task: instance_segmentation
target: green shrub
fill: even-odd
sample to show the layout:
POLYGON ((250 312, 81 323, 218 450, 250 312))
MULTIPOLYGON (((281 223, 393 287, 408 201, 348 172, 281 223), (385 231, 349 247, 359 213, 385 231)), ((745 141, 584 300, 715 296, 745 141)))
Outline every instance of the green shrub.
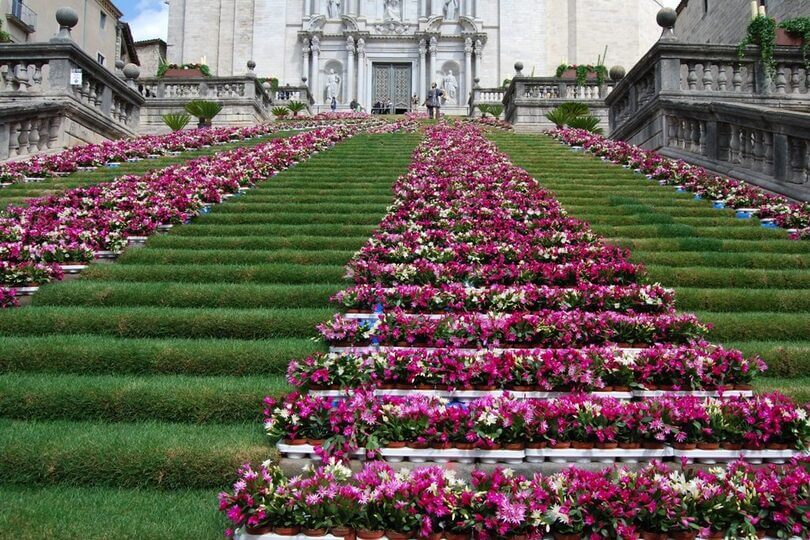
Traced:
POLYGON ((296 117, 308 107, 302 102, 296 101, 292 101, 286 106, 293 115, 293 117, 296 117))
POLYGON ((282 119, 286 117, 290 112, 286 107, 279 106, 271 108, 271 112, 275 118, 276 117, 278 119, 282 119))
POLYGON ((185 108, 188 113, 198 118, 200 126, 210 126, 212 119, 220 113, 223 107, 223 104, 205 100, 193 100, 185 105, 185 108))
POLYGON ((188 124, 190 120, 189 114, 183 113, 167 113, 162 116, 163 121, 173 132, 179 131, 185 128, 188 124))

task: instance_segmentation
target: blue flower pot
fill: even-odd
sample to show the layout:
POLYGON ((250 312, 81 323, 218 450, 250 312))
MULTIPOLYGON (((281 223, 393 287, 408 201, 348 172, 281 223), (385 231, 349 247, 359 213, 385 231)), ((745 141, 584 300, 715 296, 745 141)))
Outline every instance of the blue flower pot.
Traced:
POLYGON ((714 209, 721 209, 725 208, 725 202, 721 201, 714 201, 712 205, 714 209))
POLYGON ((699 194, 695 194, 694 196, 694 200, 702 200, 702 196, 699 194))
POLYGON ((736 217, 740 219, 749 219, 753 216, 750 212, 737 210, 739 211, 736 211, 736 217))

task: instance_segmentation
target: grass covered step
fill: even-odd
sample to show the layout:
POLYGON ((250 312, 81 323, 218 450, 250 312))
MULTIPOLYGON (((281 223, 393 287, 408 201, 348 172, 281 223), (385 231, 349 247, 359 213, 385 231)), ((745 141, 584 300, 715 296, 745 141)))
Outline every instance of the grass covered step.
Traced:
POLYGON ((685 252, 669 252, 636 250, 633 254, 633 260, 639 262, 652 265, 679 266, 700 266, 714 268, 732 268, 805 270, 810 268, 810 254, 792 254, 758 253, 754 252, 744 253, 706 252, 701 251, 685 252))
POLYGON ((127 339, 104 336, 76 335, 52 335, 48 336, 0 337, 0 373, 68 373, 88 375, 97 374, 177 374, 210 376, 284 375, 291 360, 304 358, 317 351, 325 351, 326 347, 307 338, 279 338, 262 340, 210 339, 127 339))
POLYGON ((390 200, 376 204, 359 202, 355 203, 343 203, 339 202, 319 204, 315 203, 273 202, 230 203, 217 207, 217 214, 227 214, 249 212, 280 213, 292 213, 290 212, 313 214, 325 213, 336 214, 377 214, 382 218, 390 200))
POLYGON ((805 289, 810 288, 810 272, 801 270, 761 270, 700 267, 675 267, 652 265, 647 265, 649 280, 673 287, 730 288, 746 288, 805 289))
POLYGON ((99 307, 140 306, 191 308, 315 308, 327 306, 330 297, 343 288, 342 284, 257 285, 253 284, 210 284, 172 283, 141 283, 107 282, 78 280, 66 283, 58 287, 45 286, 32 298, 35 306, 95 306, 99 307))
POLYGON ((317 265, 269 264, 261 265, 176 265, 172 266, 131 264, 125 265, 110 264, 106 265, 94 265, 85 270, 82 277, 88 279, 111 281, 142 282, 230 283, 256 283, 317 284, 341 282, 346 272, 343 265, 317 265))
POLYGON ((239 265, 247 265, 269 263, 276 263, 306 265, 341 265, 350 260, 355 251, 316 250, 290 249, 269 251, 265 250, 243 250, 225 249, 215 250, 193 249, 159 249, 150 247, 150 249, 129 250, 119 259, 120 263, 175 265, 206 264, 239 265))
POLYGON ((214 213, 199 218, 198 225, 208 227, 218 225, 235 225, 272 224, 309 225, 316 224, 339 225, 376 225, 382 217, 378 212, 370 213, 336 214, 323 213, 300 213, 296 212, 280 213, 266 213, 256 212, 252 213, 226 214, 214 213))
MULTIPOLYGON (((324 201, 323 196, 311 195, 283 195, 269 194, 253 191, 250 195, 249 199, 251 204, 311 204, 318 205, 320 201, 324 201)), ((342 194, 336 194, 329 197, 328 202, 336 204, 361 204, 370 203, 386 205, 390 204, 392 197, 391 193, 370 196, 366 195, 342 194)))
POLYGON ((690 236, 706 238, 754 240, 787 239, 787 232, 783 230, 749 226, 740 226, 730 219, 727 226, 703 227, 695 227, 690 225, 677 223, 656 225, 639 225, 619 226, 603 225, 596 221, 592 222, 594 232, 608 238, 619 237, 651 238, 670 237, 686 237, 690 236))
POLYGON ((171 236, 224 236, 233 237, 238 236, 255 237, 311 236, 334 237, 353 237, 364 236, 368 238, 375 229, 375 225, 331 224, 265 224, 246 227, 242 224, 236 225, 229 225, 212 223, 207 225, 197 222, 194 226, 180 227, 172 231, 171 236))
POLYGON ((129 423, 51 421, 21 421, 0 419, 0 476, 6 484, 37 485, 68 484, 72 486, 94 486, 177 489, 221 487, 231 480, 235 469, 247 461, 260 462, 273 456, 260 429, 255 423, 244 424, 194 425, 155 422, 129 423))
POLYGON ((159 421, 198 424, 257 422, 261 419, 263 397, 267 395, 278 397, 291 391, 283 377, 196 377, 171 375, 155 376, 132 376, 112 375, 90 376, 39 374, 0 374, 0 417, 22 420, 95 420, 113 422, 159 421))
POLYGON ((768 365, 768 370, 764 373, 764 377, 802 377, 810 373, 810 341, 783 341, 779 340, 769 341, 752 341, 735 341, 727 342, 726 346, 741 350, 748 357, 758 355, 762 357, 768 365))
POLYGON ((147 244, 149 248, 181 249, 194 250, 249 250, 254 251, 265 250, 269 251, 284 249, 318 250, 327 249, 356 252, 367 240, 366 236, 348 237, 297 236, 260 238, 244 237, 223 237, 219 236, 203 237, 182 237, 175 235, 161 235, 150 238, 147 244))
POLYGON ((91 334, 130 338, 186 338, 261 339, 289 337, 308 337, 316 335, 315 326, 328 318, 334 311, 328 308, 311 309, 168 309, 145 307, 122 308, 48 307, 33 307, 25 309, 0 311, 0 334, 8 336, 28 336, 55 334, 91 334))
POLYGON ((810 254, 810 242, 798 242, 787 239, 780 240, 770 239, 766 242, 755 240, 730 240, 706 238, 645 238, 641 239, 627 238, 614 238, 606 239, 614 244, 636 251, 657 252, 686 251, 745 253, 754 252, 761 253, 810 254))
POLYGON ((677 293, 677 304, 680 309, 690 311, 696 310, 733 312, 756 311, 785 312, 810 312, 810 289, 791 289, 715 288, 678 288, 677 293))
POLYGON ((738 313, 704 312, 695 312, 700 320, 710 323, 714 326, 709 333, 708 340, 716 342, 758 340, 804 340, 810 336, 810 313, 781 313, 749 311, 738 313))
POLYGON ((810 403, 810 376, 799 377, 786 379, 780 378, 759 378, 754 381, 755 389, 760 392, 772 392, 776 391, 787 395, 799 403, 810 403))
POLYGON ((152 489, 95 488, 63 486, 36 487, 4 485, 0 487, 0 500, 4 501, 0 513, 0 537, 22 540, 37 540, 45 538, 80 538, 84 540, 164 538, 219 538, 225 526, 224 518, 211 510, 216 500, 217 489, 171 491, 152 489))

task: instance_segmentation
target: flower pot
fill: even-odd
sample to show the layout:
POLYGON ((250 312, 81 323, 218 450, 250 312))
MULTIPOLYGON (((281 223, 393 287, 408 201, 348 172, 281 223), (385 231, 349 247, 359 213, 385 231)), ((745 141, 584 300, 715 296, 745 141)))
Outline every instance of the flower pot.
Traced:
POLYGON ((304 438, 299 438, 301 439, 286 439, 284 440, 284 444, 286 444, 296 446, 300 446, 308 444, 308 440, 304 438))
POLYGON ((362 529, 358 529, 356 533, 357 537, 363 540, 377 540, 381 538, 386 534, 385 531, 379 530, 381 531, 371 531, 362 529))
POLYGON ((248 534, 255 535, 260 535, 269 534, 273 531, 273 527, 270 525, 264 525, 260 526, 253 527, 247 526, 246 525, 245 530, 248 534))
POLYGON ((618 447, 622 449, 640 449, 641 447, 641 443, 637 442, 626 442, 624 443, 620 443, 619 442, 618 447))
POLYGON ((444 450, 450 449, 452 445, 451 444, 450 442, 434 442, 429 445, 431 449, 444 450))
POLYGON ((571 448, 572 444, 571 442, 567 441, 558 441, 552 444, 552 448, 557 449, 567 449, 571 448))
POLYGON ((497 390, 497 386, 493 385, 473 385, 473 389, 480 391, 493 391, 497 390))
POLYGON ((701 450, 718 450, 720 447, 719 443, 715 442, 702 442, 697 444, 697 448, 701 450))
POLYGON ((429 445, 425 442, 419 442, 413 441, 407 443, 407 447, 414 449, 427 449, 429 445))
POLYGON ((749 391, 753 390, 753 385, 745 384, 736 384, 732 387, 736 390, 743 391, 749 391))
POLYGON ((673 443, 673 447, 678 450, 684 450, 688 451, 690 450, 694 450, 698 447, 696 443, 673 443))
POLYGON ((606 387, 594 389, 594 392, 597 393, 613 392, 614 390, 612 386, 604 386, 606 387))
POLYGON ((390 530, 385 532, 386 537, 390 540, 407 540, 412 537, 412 534, 402 533, 390 530))
POLYGON ((300 527, 275 527, 274 530, 275 534, 282 536, 296 536, 300 531, 300 527))
POLYGON ((163 76, 165 78, 203 78, 204 76, 202 72, 199 68, 191 68, 187 69, 183 68, 174 68, 166 70, 163 76))
POLYGON ((726 536, 726 531, 711 531, 705 538, 708 540, 723 540, 726 536))
MULTIPOLYGON (((565 79, 576 79, 577 75, 576 69, 567 69, 561 74, 560 78, 565 79)), ((589 71, 587 74, 587 80, 597 80, 597 74, 593 72, 589 71)))
POLYGON ((776 28, 776 40, 775 45, 780 46, 801 47, 803 43, 802 35, 790 33, 786 30, 782 28, 776 28))
POLYGON ((743 446, 741 443, 740 443, 721 442, 721 448, 725 450, 741 450, 743 446))
POLYGON ((601 443, 596 443, 596 448, 601 449, 614 449, 618 448, 618 443, 616 442, 599 442, 601 443))
POLYGON ((305 528, 303 531, 304 535, 310 537, 320 537, 325 536, 327 532, 327 528, 309 529, 305 528))
POLYGON ((536 442, 530 442, 525 445, 529 449, 543 449, 547 448, 549 442, 545 441, 540 441, 536 442))
POLYGON ((428 540, 441 540, 443 533, 439 532, 435 533, 433 533, 428 536, 427 539, 428 540))
POLYGON ((514 535, 508 536, 506 537, 510 540, 528 540, 528 535, 524 534, 517 534, 519 535, 514 535))
POLYGON ((420 384, 416 386, 416 389, 421 390, 434 390, 436 386, 429 384, 420 384))
POLYGON ((594 448, 594 443, 592 442, 572 441, 571 444, 571 448, 574 449, 585 450, 594 448))
POLYGON ((663 442, 653 441, 645 441, 641 443, 641 447, 644 449, 651 449, 656 450, 663 449, 665 445, 664 444, 663 442))
POLYGON ((668 536, 666 533, 662 533, 647 531, 643 531, 641 534, 641 538, 644 540, 667 540, 668 536))
POLYGON ((561 533, 554 533, 553 536, 554 540, 581 540, 582 536, 580 534, 574 533, 567 534, 561 533))
POLYGON ((515 385, 511 388, 515 391, 520 392, 525 392, 532 391, 532 387, 530 386, 519 385, 515 385))
POLYGON ((789 449, 789 445, 784 443, 778 443, 772 442, 767 444, 767 449, 772 450, 779 450, 781 451, 789 449))
POLYGON ((354 537, 354 530, 349 527, 333 527, 330 531, 331 536, 341 537, 345 539, 354 537))
POLYGON ((670 536, 675 540, 693 540, 697 538, 697 531, 693 531, 674 531, 670 532, 670 536))
POLYGON ((618 392, 626 392, 630 391, 630 387, 628 386, 615 386, 614 384, 613 389, 613 391, 618 392))
POLYGON ((393 442, 388 442, 386 445, 387 448, 397 449, 404 448, 407 444, 403 441, 391 441, 393 442))
POLYGON ((469 442, 456 442, 458 443, 453 443, 453 445, 456 449, 463 450, 470 450, 474 449, 474 444, 469 442))
POLYGON ((454 533, 446 532, 444 535, 446 539, 447 540, 469 540, 471 534, 467 533, 454 533))
POLYGON ((325 443, 325 439, 307 439, 307 443, 310 445, 315 446, 321 446, 325 443))
POLYGON ((503 445, 505 450, 523 450, 525 447, 524 443, 508 443, 504 445, 503 445))

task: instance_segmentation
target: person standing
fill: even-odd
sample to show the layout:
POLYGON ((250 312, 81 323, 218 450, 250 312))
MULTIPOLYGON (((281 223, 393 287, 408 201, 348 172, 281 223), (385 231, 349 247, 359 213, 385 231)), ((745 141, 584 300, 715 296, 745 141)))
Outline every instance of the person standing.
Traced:
POLYGON ((332 112, 335 112, 337 108, 337 104, 336 97, 333 96, 331 100, 331 102, 330 107, 332 112))
POLYGON ((441 98, 444 94, 443 90, 439 89, 436 83, 433 83, 430 90, 429 90, 424 104, 427 106, 429 118, 434 119, 438 119, 440 115, 441 98))

